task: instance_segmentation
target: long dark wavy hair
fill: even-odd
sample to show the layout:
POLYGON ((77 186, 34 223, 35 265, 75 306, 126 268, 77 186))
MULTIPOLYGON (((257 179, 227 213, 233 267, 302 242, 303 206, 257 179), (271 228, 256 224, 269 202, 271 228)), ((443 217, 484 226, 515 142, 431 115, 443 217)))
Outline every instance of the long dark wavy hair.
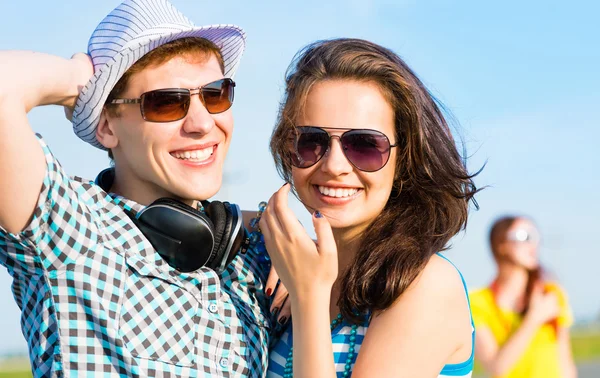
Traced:
POLYGON ((368 41, 357 39, 334 39, 312 43, 299 51, 286 72, 286 91, 280 106, 277 122, 269 145, 278 171, 284 181, 291 182, 291 157, 296 121, 303 110, 311 88, 316 83, 327 80, 349 80, 376 83, 395 112, 395 137, 400 143, 395 164, 395 175, 393 189, 383 210, 370 225, 362 238, 354 261, 345 272, 340 272, 342 291, 338 303, 342 315, 351 322, 360 322, 365 313, 385 310, 404 292, 423 269, 434 253, 447 249, 449 240, 466 226, 469 204, 477 190, 456 145, 438 102, 401 58, 390 50, 368 41))

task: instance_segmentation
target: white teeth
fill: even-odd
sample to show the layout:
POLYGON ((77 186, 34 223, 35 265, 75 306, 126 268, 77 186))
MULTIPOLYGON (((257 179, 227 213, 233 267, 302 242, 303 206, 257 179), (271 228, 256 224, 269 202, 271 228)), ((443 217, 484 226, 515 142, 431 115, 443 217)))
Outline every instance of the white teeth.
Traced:
POLYGON ((326 196, 338 198, 348 197, 352 196, 357 193, 359 189, 354 188, 348 189, 350 188, 331 188, 322 186, 318 186, 318 189, 320 193, 326 196))
POLYGON ((172 153, 172 157, 173 156, 178 159, 184 160, 203 161, 209 158, 213 154, 214 150, 214 146, 212 146, 207 148, 199 150, 187 151, 179 151, 172 153))

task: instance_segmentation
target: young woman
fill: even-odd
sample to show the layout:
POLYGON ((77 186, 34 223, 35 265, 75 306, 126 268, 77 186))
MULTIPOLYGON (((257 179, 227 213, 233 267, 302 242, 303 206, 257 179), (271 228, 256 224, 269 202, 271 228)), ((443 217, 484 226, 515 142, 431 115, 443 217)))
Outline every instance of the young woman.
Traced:
POLYGON ((559 285, 545 277, 539 265, 538 247, 540 239, 538 230, 531 220, 523 217, 508 216, 495 221, 490 233, 490 243, 492 252, 497 265, 497 275, 489 287, 474 291, 471 295, 471 302, 474 320, 477 328, 476 346, 477 358, 493 377, 570 378, 577 376, 572 357, 569 334, 569 327, 573 322, 565 293, 559 285))
POLYGON ((354 39, 338 39, 315 43, 302 50, 288 72, 285 97, 271 142, 271 148, 278 170, 287 183, 270 200, 259 224, 274 265, 288 290, 292 308, 292 321, 271 353, 268 377, 287 377, 407 377, 470 376, 473 362, 473 330, 465 284, 456 268, 438 252, 445 249, 450 239, 466 225, 468 204, 476 189, 457 150, 448 126, 437 103, 407 65, 392 51, 367 41, 354 39), (308 210, 312 212, 317 241, 311 239, 287 205, 287 195, 292 188, 308 210))

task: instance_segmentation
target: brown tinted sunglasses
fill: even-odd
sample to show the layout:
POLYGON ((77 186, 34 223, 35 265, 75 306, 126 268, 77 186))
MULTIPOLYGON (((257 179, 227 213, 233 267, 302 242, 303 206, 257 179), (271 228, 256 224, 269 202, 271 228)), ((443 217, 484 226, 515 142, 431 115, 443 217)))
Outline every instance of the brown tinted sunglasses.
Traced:
POLYGON ((140 108, 143 119, 149 122, 171 122, 183 119, 187 115, 190 105, 192 95, 198 94, 204 106, 210 114, 216 114, 221 113, 229 109, 233 103, 235 82, 231 79, 225 78, 207 84, 201 87, 193 89, 173 88, 159 89, 146 92, 136 99, 112 99, 108 104, 140 104, 140 108))

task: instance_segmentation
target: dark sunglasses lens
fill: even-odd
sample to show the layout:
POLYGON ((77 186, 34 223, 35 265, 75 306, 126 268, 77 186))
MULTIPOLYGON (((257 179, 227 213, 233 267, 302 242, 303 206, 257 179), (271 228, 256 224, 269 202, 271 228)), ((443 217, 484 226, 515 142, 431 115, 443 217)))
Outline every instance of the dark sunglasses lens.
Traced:
POLYGON ((329 143, 329 136, 326 131, 318 128, 310 127, 297 127, 297 133, 295 151, 292 152, 292 164, 297 167, 302 168, 307 168, 317 163, 324 155, 327 150, 329 143))
POLYGON ((190 100, 190 92, 184 89, 166 89, 147 92, 142 95, 142 113, 146 121, 155 122, 170 122, 179 120, 185 117, 189 108, 190 100))
POLYGON ((343 136, 341 141, 347 158, 355 167, 363 171, 370 172, 376 171, 384 167, 389 159, 390 149, 389 139, 384 134, 374 130, 354 130, 346 132, 343 136))
POLYGON ((223 112, 227 110, 232 106, 234 95, 234 82, 230 79, 222 79, 206 85, 202 88, 202 95, 207 111, 212 114, 215 114, 223 112))

